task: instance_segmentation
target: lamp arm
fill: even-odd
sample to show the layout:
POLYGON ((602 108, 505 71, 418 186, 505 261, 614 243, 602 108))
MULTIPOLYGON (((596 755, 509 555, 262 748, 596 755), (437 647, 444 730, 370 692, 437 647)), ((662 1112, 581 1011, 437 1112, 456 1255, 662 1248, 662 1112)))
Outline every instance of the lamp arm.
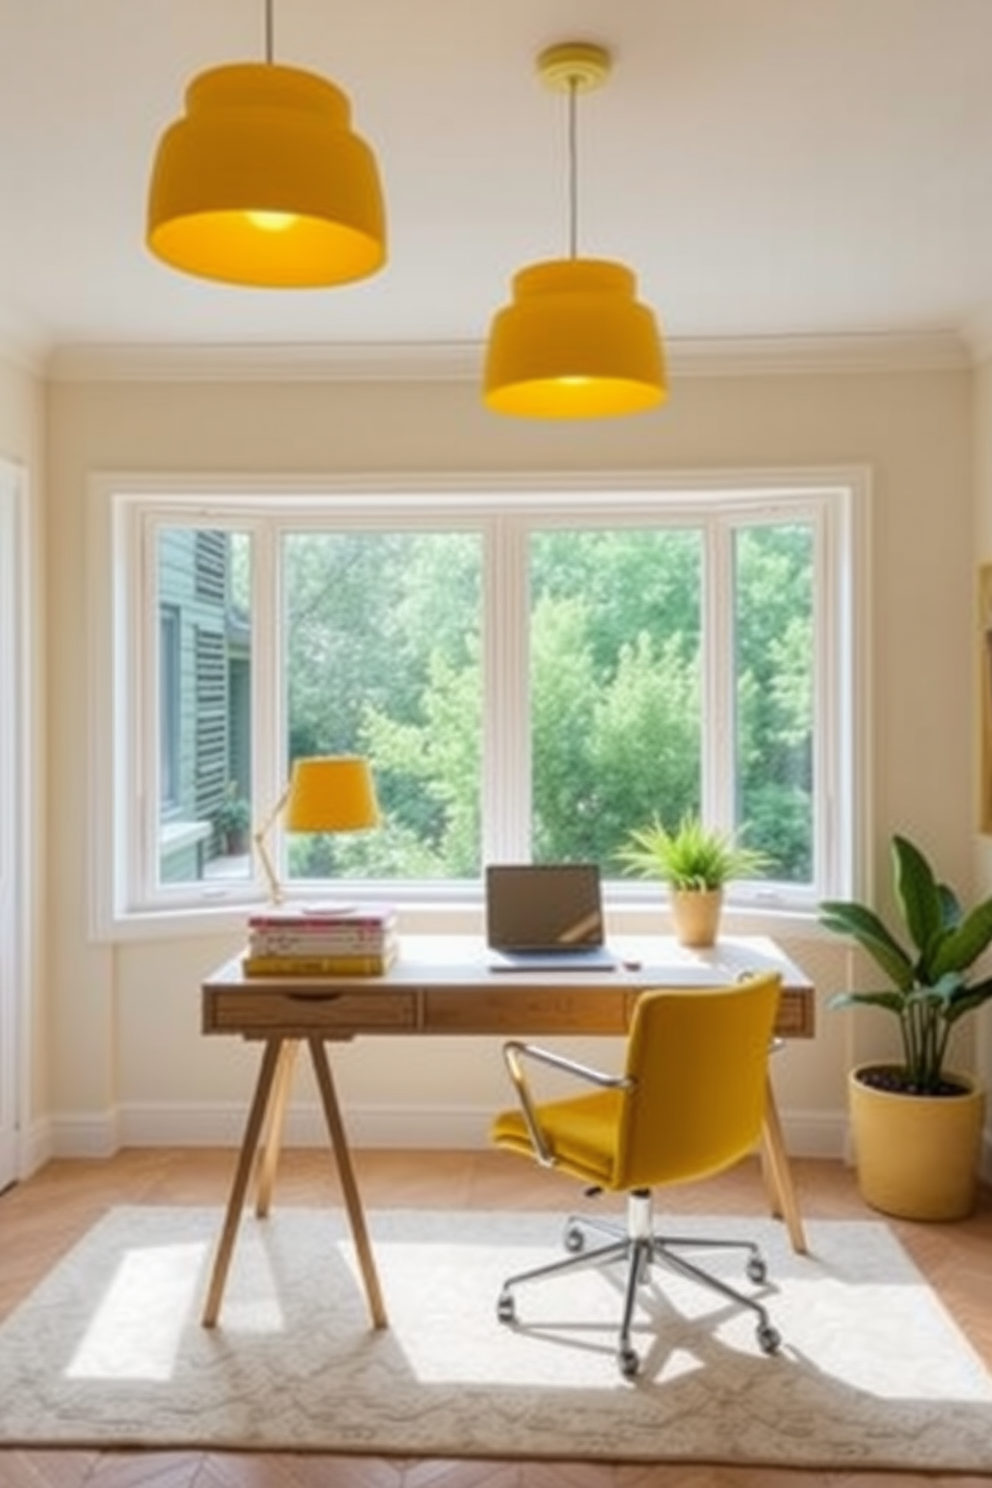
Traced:
POLYGON ((266 878, 270 901, 277 904, 283 900, 283 893, 265 840, 288 801, 291 787, 287 784, 268 816, 252 835, 255 848, 266 878))
POLYGON ((541 1126, 537 1107, 523 1068, 524 1059, 529 1058, 605 1089, 633 1090, 635 1081, 627 1076, 614 1076, 577 1062, 536 1045, 510 1039, 503 1044, 503 1057, 515 1089, 537 1161, 541 1166, 552 1167, 556 1166, 556 1157, 541 1126))

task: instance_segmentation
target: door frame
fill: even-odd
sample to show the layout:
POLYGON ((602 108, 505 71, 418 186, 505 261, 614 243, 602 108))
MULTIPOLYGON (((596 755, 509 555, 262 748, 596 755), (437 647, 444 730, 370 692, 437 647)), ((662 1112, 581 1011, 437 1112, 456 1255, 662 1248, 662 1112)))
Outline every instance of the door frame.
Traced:
POLYGON ((32 700, 28 684, 32 641, 27 526, 27 478, 23 466, 0 457, 0 694, 13 704, 0 710, 0 1191, 25 1175, 28 1156, 24 1139, 29 1077, 28 1049, 31 975, 28 918, 34 868, 28 824, 34 785, 29 762, 32 700))

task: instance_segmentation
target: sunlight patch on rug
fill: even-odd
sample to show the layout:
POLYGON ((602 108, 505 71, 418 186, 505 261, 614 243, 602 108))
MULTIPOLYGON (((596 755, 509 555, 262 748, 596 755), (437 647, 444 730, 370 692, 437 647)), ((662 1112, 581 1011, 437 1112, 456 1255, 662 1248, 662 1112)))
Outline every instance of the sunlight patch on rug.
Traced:
MULTIPOLYGON (((519 1289, 517 1327, 498 1323, 495 1303, 503 1276, 561 1255, 561 1220, 556 1215, 394 1211, 368 1216, 391 1327, 371 1330, 352 1245, 341 1211, 282 1208, 264 1222, 245 1216, 217 1329, 203 1329, 199 1320, 221 1218, 220 1209, 133 1207, 111 1210, 0 1328, 0 1444, 133 1444, 176 1447, 305 1449, 411 1455, 572 1457, 982 1472, 992 1469, 992 1379, 883 1221, 809 1222, 810 1256, 795 1256, 782 1226, 772 1220, 692 1218, 693 1233, 753 1236, 765 1247, 770 1279, 759 1292, 784 1340, 780 1354, 767 1358, 756 1343, 754 1315, 660 1268, 642 1294, 633 1340, 644 1362, 636 1382, 622 1380, 616 1365, 616 1332, 623 1293, 619 1271, 589 1271, 519 1289)), ((734 1283, 749 1289, 738 1260, 706 1256, 734 1283)))
POLYGON ((194 1245, 142 1246, 130 1248, 120 1258, 105 1294, 101 1297, 77 1349, 65 1368, 68 1379, 168 1380, 175 1374, 182 1332, 196 1304, 198 1270, 207 1246, 201 1241, 194 1245))

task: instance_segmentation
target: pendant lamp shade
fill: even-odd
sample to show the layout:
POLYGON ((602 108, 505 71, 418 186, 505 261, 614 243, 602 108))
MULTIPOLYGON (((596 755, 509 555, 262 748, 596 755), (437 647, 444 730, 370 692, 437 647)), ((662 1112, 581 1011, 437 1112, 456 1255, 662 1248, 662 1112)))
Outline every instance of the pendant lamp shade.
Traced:
POLYGON ((497 313, 489 336, 484 377, 484 400, 490 409, 505 414, 543 418, 601 417, 640 412, 656 406, 665 398, 666 380, 663 352, 652 312, 636 299, 636 276, 624 265, 604 260, 564 259, 533 264, 513 276, 513 302, 497 313))
POLYGON ((513 276, 511 303, 497 312, 491 324, 485 359, 482 396, 487 407, 498 413, 533 418, 583 419, 631 414, 657 407, 667 396, 667 379, 661 339, 652 310, 638 300, 635 274, 622 263, 577 256, 576 94, 599 86, 609 74, 610 58, 604 47, 576 41, 551 47, 538 57, 538 73, 549 88, 568 91, 570 160, 570 257, 534 263, 513 276))
POLYGON ((377 164, 367 143, 352 131, 348 96, 328 80, 302 69, 266 62, 230 64, 201 73, 187 85, 185 113, 162 136, 155 159, 148 198, 147 241, 150 251, 172 267, 203 278, 256 287, 311 288, 347 283, 373 274, 386 260, 385 214, 377 164))

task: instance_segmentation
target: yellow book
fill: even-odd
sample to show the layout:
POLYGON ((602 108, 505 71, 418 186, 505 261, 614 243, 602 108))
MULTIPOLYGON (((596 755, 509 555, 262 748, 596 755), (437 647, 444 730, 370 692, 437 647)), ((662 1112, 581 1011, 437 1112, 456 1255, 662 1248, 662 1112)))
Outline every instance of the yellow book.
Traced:
POLYGON ((391 950, 383 954, 307 956, 287 955, 272 955, 268 956, 246 955, 241 959, 245 976, 280 976, 319 977, 339 975, 360 976, 375 976, 384 974, 395 957, 395 952, 391 950))

